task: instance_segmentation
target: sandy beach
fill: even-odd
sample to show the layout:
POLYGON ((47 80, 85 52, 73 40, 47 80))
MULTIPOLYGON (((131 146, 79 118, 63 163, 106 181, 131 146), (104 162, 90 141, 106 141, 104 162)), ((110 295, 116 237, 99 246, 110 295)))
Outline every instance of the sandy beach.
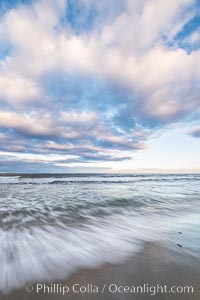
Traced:
POLYGON ((152 243, 147 243, 142 251, 133 257, 120 264, 107 264, 99 268, 93 269, 82 269, 75 273, 70 277, 64 281, 47 282, 45 286, 41 281, 37 293, 37 284, 29 285, 24 288, 14 291, 6 295, 1 295, 0 300, 17 300, 23 299, 27 300, 32 299, 36 300, 43 299, 81 299, 85 300, 92 299, 96 300, 128 299, 147 300, 145 299, 195 300, 199 300, 200 296, 200 261, 195 257, 185 254, 184 249, 175 244, 167 245, 152 243), (140 291, 137 293, 133 293, 133 286, 140 286, 144 287, 146 284, 146 293, 140 291), (62 288, 67 286, 69 290, 64 296, 62 293, 62 288), (167 286, 167 293, 161 291, 161 287, 167 286), (178 287, 178 292, 174 290, 170 291, 171 287, 178 287), (180 291, 181 288, 185 288, 184 292, 180 291), (46 293, 43 287, 46 286, 46 293), (187 287, 191 288, 188 291, 187 287), (48 294, 48 287, 50 292, 48 294), (102 289, 105 287, 104 292, 102 289))

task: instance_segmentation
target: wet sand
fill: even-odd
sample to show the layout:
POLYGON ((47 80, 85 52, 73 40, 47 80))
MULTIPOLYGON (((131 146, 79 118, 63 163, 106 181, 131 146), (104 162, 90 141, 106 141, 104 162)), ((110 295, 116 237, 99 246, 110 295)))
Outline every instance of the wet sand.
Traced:
POLYGON ((37 294, 35 283, 33 286, 33 291, 28 292, 23 288, 12 292, 6 295, 1 295, 0 300, 55 300, 65 299, 74 300, 76 299, 81 300, 110 300, 135 299, 139 300, 154 299, 163 300, 167 299, 174 300, 200 300, 200 260, 194 256, 186 254, 184 248, 178 247, 175 243, 168 248, 161 244, 147 243, 143 250, 133 257, 119 264, 114 265, 108 264, 96 269, 84 269, 80 270, 64 281, 54 282, 54 286, 50 283, 46 283, 46 287, 51 287, 58 291, 64 286, 68 286, 70 291, 64 295, 57 293, 44 293, 43 288, 37 294), (193 293, 160 293, 153 295, 154 291, 152 288, 151 293, 146 293, 120 292, 113 293, 109 291, 109 286, 113 292, 115 288, 114 284, 119 287, 144 286, 145 283, 148 287, 160 285, 165 286, 169 289, 173 286, 193 286, 193 293), (87 288, 86 292, 80 292, 79 289, 82 285, 87 288), (105 284, 106 284, 103 294, 102 290, 105 284), (74 286, 75 291, 72 291, 74 286))

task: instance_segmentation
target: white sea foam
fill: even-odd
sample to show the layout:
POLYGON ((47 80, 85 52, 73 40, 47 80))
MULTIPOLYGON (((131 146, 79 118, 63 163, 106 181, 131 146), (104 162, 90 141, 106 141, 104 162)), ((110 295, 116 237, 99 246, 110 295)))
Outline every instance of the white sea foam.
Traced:
MULTIPOLYGON (((141 250, 145 242, 150 241, 159 241, 166 240, 166 232, 181 225, 182 227, 183 217, 176 218, 176 220, 170 218, 152 217, 133 216, 129 215, 128 217, 122 216, 113 216, 106 220, 97 223, 84 225, 81 227, 67 227, 61 223, 60 226, 46 226, 42 228, 35 228, 25 229, 21 231, 14 229, 0 232, 0 264, 1 268, 0 287, 0 291, 6 293, 27 283, 40 282, 65 278, 80 268, 93 268, 106 263, 119 263, 141 250)), ((194 220, 194 215, 183 216, 188 219, 190 225, 194 220)))
POLYGON ((19 183, 19 176, 0 176, 0 184, 6 184, 15 183, 19 183))
POLYGON ((148 224, 147 220, 138 219, 130 216, 128 218, 118 216, 97 224, 84 225, 80 228, 71 228, 64 226, 47 226, 43 228, 37 228, 25 229, 21 231, 14 229, 0 232, 0 263, 1 267, 0 290, 6 292, 24 285, 27 282, 36 282, 54 279, 64 278, 79 268, 84 267, 91 268, 102 264, 106 262, 115 263, 119 262, 140 250, 144 241, 149 241, 161 238, 161 234, 156 233, 152 225, 148 224))

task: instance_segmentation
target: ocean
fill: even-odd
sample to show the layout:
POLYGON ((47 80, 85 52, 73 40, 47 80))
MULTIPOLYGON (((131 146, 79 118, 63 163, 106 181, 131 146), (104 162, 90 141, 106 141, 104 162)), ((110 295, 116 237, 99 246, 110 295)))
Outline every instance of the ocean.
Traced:
POLYGON ((0 265, 1 269, 0 284, 0 292, 7 292, 20 287, 27 283, 64 279, 81 268, 94 268, 107 263, 117 263, 122 262, 142 250, 146 242, 161 242, 199 260, 200 246, 199 236, 200 230, 200 174, 83 174, 25 174, 9 175, 1 174, 0 179, 0 265))

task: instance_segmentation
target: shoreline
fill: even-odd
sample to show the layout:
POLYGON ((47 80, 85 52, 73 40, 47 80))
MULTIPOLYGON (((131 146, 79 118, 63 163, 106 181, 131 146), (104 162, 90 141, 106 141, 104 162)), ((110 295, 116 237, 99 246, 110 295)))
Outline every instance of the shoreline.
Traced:
MULTIPOLYGON (((183 248, 179 248, 177 245, 173 246, 157 243, 147 242, 143 250, 134 256, 119 264, 106 264, 100 267, 91 269, 81 269, 73 274, 65 280, 44 283, 40 281, 40 286, 33 285, 33 291, 27 291, 23 288, 13 291, 8 294, 0 294, 0 300, 19 300, 17 299, 32 300, 41 299, 48 300, 71 299, 89 300, 136 299, 146 300, 151 298, 160 300, 164 299, 196 300, 200 300, 200 262, 193 257, 185 253, 183 248), (192 290, 174 294, 171 291, 166 293, 161 290, 161 286, 166 286, 169 290, 172 286, 193 287, 193 294, 192 290), (143 286, 143 290, 139 289, 139 292, 133 293, 133 287, 143 286), (69 289, 63 296, 63 287, 68 287, 69 289), (155 292, 155 286, 160 291, 155 292), (146 293, 144 293, 144 286, 146 289, 146 293), (104 291, 102 291, 105 285, 104 291)), ((27 284, 26 289, 30 288, 27 284)))

